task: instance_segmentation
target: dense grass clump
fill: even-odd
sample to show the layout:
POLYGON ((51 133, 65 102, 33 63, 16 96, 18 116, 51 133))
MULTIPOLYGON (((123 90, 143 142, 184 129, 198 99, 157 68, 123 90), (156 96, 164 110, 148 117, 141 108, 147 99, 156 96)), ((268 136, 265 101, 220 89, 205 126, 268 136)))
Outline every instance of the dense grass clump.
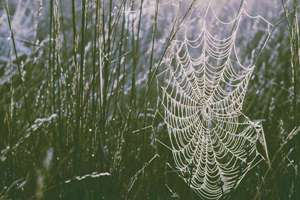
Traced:
MULTIPOLYGON (((167 130, 159 113, 158 86, 155 77, 169 44, 175 37, 179 28, 185 21, 195 2, 190 0, 177 16, 173 4, 158 0, 71 0, 65 1, 61 0, 11 1, 1 0, 0 6, 0 199, 180 199, 198 199, 197 195, 184 183, 174 168, 172 155, 167 146, 169 142, 167 130), (24 20, 17 23, 17 13, 24 20), (21 34, 27 32, 32 35, 21 34)), ((289 199, 293 200, 300 199, 300 137, 299 133, 300 119, 300 62, 299 1, 283 2, 281 6, 283 11, 273 24, 272 34, 265 48, 256 61, 256 70, 248 88, 244 111, 251 119, 261 119, 269 148, 271 168, 266 163, 262 163, 251 171, 238 189, 226 195, 224 199, 289 199)))

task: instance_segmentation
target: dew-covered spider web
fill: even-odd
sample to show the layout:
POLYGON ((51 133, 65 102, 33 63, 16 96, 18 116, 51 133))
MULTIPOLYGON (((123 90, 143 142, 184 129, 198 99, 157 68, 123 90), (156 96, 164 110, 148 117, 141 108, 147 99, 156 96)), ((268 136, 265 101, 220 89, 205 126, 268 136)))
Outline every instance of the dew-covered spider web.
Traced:
MULTIPOLYGON (((162 64, 163 70, 158 76, 158 83, 161 88, 161 101, 163 109, 163 116, 167 127, 176 168, 187 184, 203 199, 217 199, 236 188, 247 172, 262 160, 268 161, 268 155, 263 130, 260 123, 254 122, 242 113, 242 108, 247 88, 255 67, 254 59, 263 48, 270 33, 271 24, 261 16, 252 16, 246 10, 242 2, 235 17, 230 20, 225 21, 218 17, 210 3, 206 8, 204 14, 196 19, 200 28, 189 33, 185 30, 181 36, 172 41, 162 64), (253 24, 262 23, 266 30, 266 39, 256 45, 256 50, 250 51, 251 57, 238 52, 241 39, 238 35, 242 32, 241 25, 244 18, 254 20, 253 24), (245 60, 252 60, 246 64, 241 61, 241 57, 245 60), (263 147, 263 151, 258 150, 259 143, 263 147)), ((254 39, 251 43, 255 43, 254 39)))

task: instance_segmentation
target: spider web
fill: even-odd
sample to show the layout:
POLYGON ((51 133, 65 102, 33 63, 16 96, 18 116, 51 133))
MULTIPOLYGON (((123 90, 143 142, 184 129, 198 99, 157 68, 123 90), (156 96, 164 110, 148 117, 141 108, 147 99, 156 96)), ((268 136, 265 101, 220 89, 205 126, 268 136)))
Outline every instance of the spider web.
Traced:
POLYGON ((241 112, 248 84, 256 65, 242 65, 237 52, 236 42, 242 17, 246 17, 251 19, 264 21, 267 25, 269 36, 270 23, 260 16, 250 16, 242 3, 239 11, 233 20, 223 22, 213 11, 209 4, 202 21, 202 27, 195 37, 191 39, 185 34, 181 40, 173 40, 163 61, 164 70, 158 76, 162 94, 160 98, 164 111, 164 120, 167 126, 175 164, 179 172, 187 184, 201 197, 205 199, 219 199, 222 195, 235 189, 248 171, 264 159, 269 160, 263 130, 260 123, 253 122, 241 112), (231 27, 230 35, 222 38, 210 32, 206 19, 211 11, 213 18, 219 24, 231 27), (258 142, 264 147, 262 154, 258 149, 258 142))

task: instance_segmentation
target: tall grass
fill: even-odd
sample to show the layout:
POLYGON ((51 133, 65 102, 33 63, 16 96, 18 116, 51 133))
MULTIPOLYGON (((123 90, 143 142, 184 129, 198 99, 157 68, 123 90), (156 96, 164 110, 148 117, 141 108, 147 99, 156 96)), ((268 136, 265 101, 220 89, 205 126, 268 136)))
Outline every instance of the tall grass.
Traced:
MULTIPOLYGON (((8 81, 0 85, 0 199, 192 199, 197 197, 180 178, 172 167, 171 153, 163 144, 168 144, 167 134, 161 118, 157 113, 157 100, 158 94, 155 78, 159 66, 169 44, 175 37, 179 28, 185 21, 195 2, 190 1, 182 16, 178 15, 166 31, 158 19, 165 11, 162 7, 163 0, 153 1, 151 14, 148 8, 149 1, 118 0, 88 0, 76 1, 49 0, 43 2, 43 16, 37 28, 38 37, 43 39, 31 45, 32 51, 31 55, 23 55, 18 52, 16 33, 11 23, 13 12, 6 1, 2 1, 0 9, 6 13, 9 26, 12 51, 9 62, 0 62, 0 78, 3 70, 17 67, 17 72, 8 81)), ((250 84, 245 110, 252 118, 264 119, 263 123, 272 161, 272 169, 263 164, 253 170, 237 190, 227 195, 228 199, 297 199, 299 195, 300 180, 299 171, 299 137, 293 129, 299 125, 299 29, 298 2, 295 0, 292 8, 285 5, 285 20, 281 22, 275 30, 265 50, 258 59, 255 76, 250 84), (288 133, 293 133, 292 139, 288 133)))

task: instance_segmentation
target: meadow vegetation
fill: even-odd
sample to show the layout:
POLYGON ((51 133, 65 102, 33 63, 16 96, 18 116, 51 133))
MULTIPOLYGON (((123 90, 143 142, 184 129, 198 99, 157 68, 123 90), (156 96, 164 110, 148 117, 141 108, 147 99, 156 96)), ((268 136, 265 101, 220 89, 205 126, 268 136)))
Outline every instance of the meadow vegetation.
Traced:
MULTIPOLYGON (((25 9, 22 23, 15 22, 16 1, 0 0, 0 160, 0 199, 163 199, 198 199, 197 195, 185 184, 175 170, 172 155, 168 148, 169 140, 166 127, 159 112, 160 106, 158 99, 159 94, 156 75, 167 48, 176 35, 178 25, 184 22, 194 3, 190 1, 183 13, 175 18, 172 14, 172 8, 166 8, 165 0, 66 0, 35 0, 37 10, 25 9), (22 35, 30 27, 34 27, 26 32, 33 34, 29 39, 22 35)), ((281 6, 283 11, 274 23, 271 36, 264 50, 256 62, 256 69, 249 85, 243 110, 252 119, 261 119, 270 153, 271 168, 263 162, 252 170, 237 189, 225 195, 224 199, 262 199, 273 200, 300 199, 300 137, 299 133, 300 119, 300 66, 299 1, 295 0, 287 2, 283 1, 281 6)))

